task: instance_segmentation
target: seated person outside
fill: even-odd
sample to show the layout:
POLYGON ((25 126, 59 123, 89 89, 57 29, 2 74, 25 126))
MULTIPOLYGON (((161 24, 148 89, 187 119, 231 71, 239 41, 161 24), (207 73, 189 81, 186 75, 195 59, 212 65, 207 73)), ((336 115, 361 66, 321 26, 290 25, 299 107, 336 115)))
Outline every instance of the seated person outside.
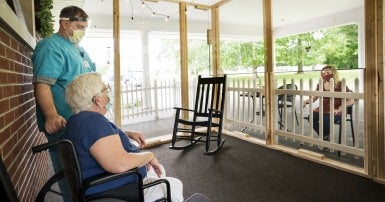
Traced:
MULTIPOLYGON (((334 117, 334 121, 338 121, 341 120, 341 115, 343 107, 341 98, 334 98, 334 108, 330 110, 330 97, 323 97, 323 140, 328 141, 330 140, 330 114, 333 113, 334 117)), ((324 66, 321 71, 321 77, 323 81, 323 91, 330 91, 330 79, 333 78, 334 80, 334 92, 342 92, 342 83, 339 79, 338 72, 334 66, 324 66)), ((319 135, 319 106, 313 112, 313 128, 319 135)), ((346 106, 354 105, 354 100, 349 97, 346 101, 346 106)), ((304 107, 310 103, 310 99, 304 101, 304 107)), ((318 98, 318 96, 314 96, 312 102, 315 102, 318 98)), ((351 91, 346 85, 346 92, 351 91)), ((319 91, 319 84, 317 84, 316 90, 319 91)))
MULTIPOLYGON (((115 173, 120 173, 138 167, 143 177, 143 183, 145 184, 161 178, 165 178, 170 182, 171 188, 171 195, 172 201, 183 201, 183 187, 182 182, 178 179, 170 177, 165 177, 165 171, 163 167, 152 152, 143 152, 133 144, 124 132, 104 116, 108 110, 110 105, 110 100, 107 94, 108 88, 103 82, 100 74, 96 73, 87 73, 79 76, 69 84, 66 90, 66 99, 70 106, 74 114, 68 121, 64 138, 71 140, 75 147, 84 179, 106 172, 115 173)), ((97 186, 87 190, 86 195, 90 195, 98 193, 118 187, 121 187, 119 194, 127 192, 124 185, 129 181, 131 176, 117 180, 97 186)), ((145 201, 153 201, 167 195, 165 183, 145 189, 144 194, 145 201)), ((130 138, 134 139, 139 142, 141 148, 144 144, 144 140, 140 133, 129 133, 130 138)))

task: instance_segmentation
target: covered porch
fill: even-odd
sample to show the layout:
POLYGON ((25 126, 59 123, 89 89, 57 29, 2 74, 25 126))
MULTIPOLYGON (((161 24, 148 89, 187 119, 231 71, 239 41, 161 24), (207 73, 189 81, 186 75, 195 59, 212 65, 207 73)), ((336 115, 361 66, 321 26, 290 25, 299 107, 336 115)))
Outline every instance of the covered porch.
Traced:
MULTIPOLYGON (((365 160, 370 149, 366 137, 370 130, 365 124, 373 122, 366 112, 365 103, 369 97, 365 97, 364 90, 369 85, 365 80, 364 71, 367 75, 371 71, 368 67, 365 55, 369 53, 365 49, 369 43, 365 40, 365 25, 364 6, 349 7, 340 12, 330 13, 326 15, 308 19, 294 24, 280 24, 276 21, 272 22, 272 13, 276 8, 271 5, 280 5, 270 1, 262 1, 254 8, 260 8, 260 18, 256 21, 263 21, 262 25, 257 30, 237 29, 244 34, 237 34, 241 37, 261 36, 265 42, 265 59, 263 88, 242 85, 231 84, 228 97, 234 97, 228 104, 232 104, 227 111, 228 115, 226 124, 229 133, 242 139, 248 140, 248 134, 240 133, 235 128, 249 128, 248 133, 257 132, 263 134, 250 141, 283 151, 305 158, 311 158, 312 160, 364 176, 370 176, 369 162, 365 160), (300 115, 300 125, 293 124, 293 110, 286 111, 284 119, 286 123, 284 129, 277 127, 277 109, 274 104, 277 93, 275 79, 274 48, 273 39, 282 36, 346 24, 354 22, 359 25, 359 67, 366 70, 359 70, 360 87, 354 96, 357 102, 356 108, 360 111, 355 120, 360 122, 355 123, 357 139, 361 141, 352 147, 347 126, 342 124, 343 129, 342 138, 343 146, 334 142, 326 143, 314 135, 311 129, 303 119, 307 113, 301 110, 300 115), (238 102, 234 106, 235 97, 239 97, 240 92, 246 92, 253 93, 257 92, 266 94, 266 116, 257 116, 252 112, 255 107, 243 98, 242 103, 238 102), (331 148, 330 152, 342 151, 342 157, 347 153, 355 158, 361 159, 358 169, 348 163, 336 161, 332 161, 317 150, 304 149, 303 144, 312 147, 326 147, 331 148), (291 144, 282 144, 278 142, 280 138, 293 140, 301 145, 293 148, 291 144), (240 107, 244 111, 238 112, 238 117, 231 117, 240 107), (262 125, 255 124, 259 118, 262 125), (255 121, 250 124, 250 120, 255 121), (361 119, 357 117, 366 117, 361 119)), ((172 84, 168 94, 179 95, 169 99, 162 97, 155 100, 153 104, 132 107, 125 112, 123 102, 126 98, 125 93, 145 98, 139 102, 144 103, 148 101, 148 94, 139 87, 125 88, 119 80, 115 80, 115 106, 117 111, 110 117, 125 127, 124 120, 134 120, 144 121, 146 116, 155 113, 155 119, 160 119, 163 115, 168 116, 173 114, 172 107, 177 106, 187 107, 193 105, 193 100, 189 98, 193 93, 192 77, 188 76, 187 53, 188 45, 187 41, 189 34, 186 30, 194 30, 198 33, 196 24, 190 25, 188 20, 182 18, 186 13, 189 3, 177 2, 179 9, 179 26, 175 24, 167 27, 177 32, 179 27, 181 48, 180 61, 179 83, 172 84), (166 106, 161 106, 158 102, 162 102, 166 106), (159 107, 163 107, 159 112, 159 107)), ((227 73, 220 69, 219 42, 222 37, 238 35, 225 24, 221 24, 220 10, 228 8, 236 3, 232 1, 223 1, 225 2, 211 11, 213 15, 209 16, 212 25, 204 26, 204 32, 208 26, 211 31, 213 43, 210 54, 212 58, 210 62, 210 68, 204 73, 213 75, 227 73)), ((143 46, 143 73, 144 83, 151 83, 155 80, 150 76, 149 61, 150 56, 149 47, 149 33, 160 31, 160 27, 155 27, 155 31, 151 30, 154 20, 150 20, 145 30, 140 34, 143 46)), ((312 89, 302 89, 295 93, 302 100, 304 96, 312 96, 312 89)), ((117 58, 115 58, 115 78, 120 77, 120 73, 123 69, 117 63, 117 58)), ((98 24, 94 32, 89 34, 95 34, 103 28, 104 24, 98 24)), ((119 22, 125 26, 130 25, 125 17, 119 22)), ((114 20, 114 27, 109 27, 116 29, 120 24, 114 20)), ((156 92, 166 91, 167 87, 156 92)), ((157 82, 161 85, 170 85, 157 82)), ((157 98, 155 94, 151 99, 157 98)), ((202 37, 207 37, 205 32, 202 37)), ((244 84, 250 81, 243 81, 244 84)), ((302 101, 298 100, 297 105, 302 101)), ((303 109, 297 106, 298 110, 303 109)), ((119 50, 115 48, 114 52, 119 50)), ((287 20, 282 18, 281 21, 287 20)))

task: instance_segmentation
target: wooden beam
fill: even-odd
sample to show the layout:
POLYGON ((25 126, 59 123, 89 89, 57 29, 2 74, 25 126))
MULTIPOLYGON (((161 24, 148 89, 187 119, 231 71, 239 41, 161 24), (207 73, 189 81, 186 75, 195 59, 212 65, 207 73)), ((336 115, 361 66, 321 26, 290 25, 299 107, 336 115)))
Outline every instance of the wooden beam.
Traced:
POLYGON ((208 10, 214 7, 219 7, 233 0, 222 0, 212 5, 201 4, 199 3, 194 3, 194 1, 190 2, 188 2, 181 0, 141 0, 144 1, 153 2, 157 2, 161 1, 173 3, 178 3, 178 4, 182 2, 186 3, 187 6, 193 6, 195 9, 208 10))
POLYGON ((385 123, 384 116, 384 69, 383 42, 384 38, 383 33, 384 29, 383 20, 384 4, 383 0, 365 0, 365 68, 364 82, 365 104, 365 133, 364 138, 365 158, 369 161, 364 163, 365 169, 369 175, 383 181, 385 180, 385 165, 384 160, 385 156, 384 151, 384 127, 385 123))
POLYGON ((219 8, 217 7, 212 7, 211 9, 212 29, 211 33, 212 45, 212 63, 211 74, 216 76, 220 74, 220 37, 219 8))
POLYGON ((121 104, 120 100, 121 100, 120 76, 120 15, 119 4, 119 0, 114 0, 113 3, 113 29, 114 51, 114 68, 115 66, 114 73, 115 80, 114 83, 114 120, 115 124, 119 127, 121 127, 121 104))
POLYGON ((233 0, 222 0, 212 5, 212 7, 219 7, 233 0))
POLYGON ((192 2, 187 2, 180 0, 143 0, 141 1, 156 2, 162 1, 165 2, 176 3, 178 4, 183 2, 184 3, 189 6, 192 6, 196 8, 197 9, 207 10, 211 8, 211 6, 203 4, 196 3, 192 2))
POLYGON ((379 150, 378 158, 379 162, 379 168, 378 166, 379 171, 378 175, 375 177, 381 179, 382 183, 385 184, 385 81, 384 83, 385 75, 384 64, 385 60, 384 49, 385 34, 384 36, 385 29, 384 25, 385 5, 385 0, 378 0, 377 7, 376 6, 377 12, 377 27, 379 28, 378 33, 377 41, 378 49, 378 53, 377 57, 378 59, 377 63, 379 71, 379 82, 380 80, 379 87, 379 119, 380 123, 379 134, 378 142, 377 142, 379 150))
MULTIPOLYGON (((186 3, 184 2, 180 2, 179 5, 179 15, 180 37, 180 61, 181 69, 180 67, 181 81, 181 99, 182 107, 185 108, 189 108, 189 88, 188 67, 188 51, 187 30, 187 22, 186 7, 186 3)), ((181 116, 185 119, 188 119, 188 113, 183 112, 185 113, 181 116)))
POLYGON ((264 92, 266 103, 265 101, 266 111, 266 144, 269 145, 274 144, 273 138, 274 136, 274 105, 275 101, 274 90, 274 68, 273 41, 272 18, 272 0, 263 0, 263 4, 264 34, 264 43, 265 55, 264 59, 265 67, 265 87, 264 92))

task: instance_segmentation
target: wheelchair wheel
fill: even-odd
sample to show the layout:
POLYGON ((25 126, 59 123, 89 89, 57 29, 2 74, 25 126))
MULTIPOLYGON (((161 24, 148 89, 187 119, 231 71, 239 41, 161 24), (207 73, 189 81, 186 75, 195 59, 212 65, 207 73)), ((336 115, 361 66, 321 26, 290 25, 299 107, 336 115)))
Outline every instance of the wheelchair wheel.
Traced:
POLYGON ((43 202, 45 201, 45 197, 49 191, 55 194, 63 196, 61 193, 53 189, 52 188, 53 185, 64 178, 64 174, 63 171, 60 171, 49 178, 49 179, 40 190, 37 196, 35 201, 38 202, 43 202))

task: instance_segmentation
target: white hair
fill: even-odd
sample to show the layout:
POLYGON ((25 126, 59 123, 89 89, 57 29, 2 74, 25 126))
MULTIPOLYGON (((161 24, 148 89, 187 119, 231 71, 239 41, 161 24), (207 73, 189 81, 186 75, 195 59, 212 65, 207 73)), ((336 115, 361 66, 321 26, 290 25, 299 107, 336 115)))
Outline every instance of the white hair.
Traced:
POLYGON ((82 111, 87 111, 91 108, 93 101, 94 97, 100 94, 104 86, 102 79, 101 74, 97 73, 86 73, 77 77, 67 86, 66 91, 66 101, 70 106, 74 114, 76 114, 82 111))

